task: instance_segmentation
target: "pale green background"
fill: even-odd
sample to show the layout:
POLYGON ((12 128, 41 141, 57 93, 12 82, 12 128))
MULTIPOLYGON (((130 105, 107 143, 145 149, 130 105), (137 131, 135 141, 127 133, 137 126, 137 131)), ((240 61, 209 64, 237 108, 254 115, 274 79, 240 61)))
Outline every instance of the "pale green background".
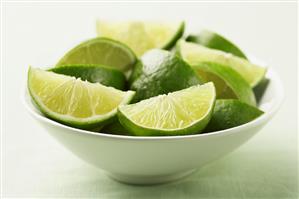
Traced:
POLYGON ((84 3, 60 4, 4 3, 3 16, 3 40, 1 44, 3 51, 2 69, 3 91, 3 102, 2 161, 3 171, 2 180, 3 196, 26 197, 87 197, 110 198, 291 198, 298 198, 297 180, 298 176, 297 130, 297 38, 296 3, 200 3, 179 3, 131 4, 127 3, 107 4, 89 4, 84 3), (285 102, 278 114, 260 133, 239 149, 228 156, 205 167, 189 177, 177 182, 158 186, 142 187, 121 184, 112 180, 105 176, 103 171, 90 166, 75 157, 60 145, 41 128, 26 112, 20 100, 26 78, 26 71, 29 64, 43 67, 53 65, 65 51, 82 40, 95 36, 95 21, 96 17, 109 18, 144 18, 185 19, 190 29, 208 28, 218 31, 231 38, 243 49, 262 59, 278 71, 282 78, 285 88, 285 102))

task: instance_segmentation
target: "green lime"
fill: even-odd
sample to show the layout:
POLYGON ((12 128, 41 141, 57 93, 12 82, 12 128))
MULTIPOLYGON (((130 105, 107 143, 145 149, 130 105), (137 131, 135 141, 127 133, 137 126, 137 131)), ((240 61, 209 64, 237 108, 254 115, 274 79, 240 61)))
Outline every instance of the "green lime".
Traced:
POLYGON ((197 85, 175 92, 157 96, 152 98, 141 101, 135 104, 119 106, 118 111, 118 117, 121 124, 131 133, 138 136, 161 136, 184 135, 200 133, 205 128, 209 121, 213 110, 216 94, 214 85, 211 82, 203 85, 197 85))
POLYGON ((254 106, 256 105, 255 97, 253 92, 251 88, 241 75, 231 68, 231 67, 215 63, 203 62, 193 66, 194 70, 196 71, 203 81, 208 82, 212 81, 215 85, 218 99, 228 99, 235 98, 254 106))
POLYGON ((128 47, 124 44, 114 40, 106 38, 95 38, 86 41, 80 44, 72 49, 66 54, 64 56, 56 65, 56 67, 66 65, 81 64, 87 64, 104 65, 113 67, 122 71, 126 71, 130 69, 134 65, 136 61, 136 57, 133 51, 128 47))
POLYGON ((109 86, 113 87, 117 89, 124 90, 125 88, 126 82, 126 78, 124 74, 120 71, 111 67, 100 65, 65 65, 67 66, 62 66, 53 68, 48 71, 51 71, 60 74, 71 76, 73 76, 82 80, 86 80, 92 83, 101 83, 102 85, 109 86))
POLYGON ((268 78, 264 78, 257 86, 253 88, 253 91, 255 95, 257 102, 259 103, 263 96, 269 84, 270 80, 268 78))
POLYGON ((84 129, 93 129, 98 128, 112 121, 117 112, 117 107, 120 105, 129 103, 135 93, 132 91, 123 92, 112 87, 108 87, 104 86, 99 83, 92 83, 71 77, 39 69, 31 68, 30 66, 28 73, 28 89, 32 98, 41 112, 50 118, 73 127, 84 129))
POLYGON ((121 22, 101 21, 97 21, 97 31, 98 35, 114 39, 123 42, 133 49, 134 52, 139 56, 143 55, 147 51, 150 49, 157 48, 169 49, 174 46, 177 40, 183 35, 184 31, 184 22, 176 23, 149 22, 134 21, 128 22, 121 22))
POLYGON ((203 30, 197 35, 189 35, 186 40, 187 41, 188 41, 200 44, 209 48, 220 50, 225 52, 230 53, 241 58, 246 59, 248 59, 247 58, 243 52, 235 45, 230 41, 224 37, 214 32, 207 30, 203 30))
POLYGON ((141 62, 142 64, 135 68, 138 72, 133 72, 135 75, 134 80, 131 85, 131 89, 137 91, 133 101, 135 102, 155 96, 187 88, 194 85, 201 83, 200 79, 196 74, 194 70, 185 62, 180 58, 174 54, 164 50, 157 49, 153 49, 144 54, 141 58, 141 62))
POLYGON ((250 85, 252 87, 256 86, 264 77, 266 72, 266 68, 253 64, 246 60, 233 55, 229 53, 226 53, 222 51, 208 48, 201 45, 189 42, 180 41, 177 47, 178 52, 180 56, 190 64, 192 65, 197 64, 201 62, 213 62, 224 65, 229 66, 238 72, 250 85))
POLYGON ((204 132, 209 132, 222 130, 238 126, 249 122, 253 120, 263 114, 263 111, 262 111, 255 107, 249 105, 238 100, 229 99, 227 100, 216 100, 216 102, 212 117, 204 132))
POLYGON ((118 120, 114 122, 103 127, 100 132, 108 134, 121 135, 131 135, 131 134, 127 129, 122 126, 118 120))

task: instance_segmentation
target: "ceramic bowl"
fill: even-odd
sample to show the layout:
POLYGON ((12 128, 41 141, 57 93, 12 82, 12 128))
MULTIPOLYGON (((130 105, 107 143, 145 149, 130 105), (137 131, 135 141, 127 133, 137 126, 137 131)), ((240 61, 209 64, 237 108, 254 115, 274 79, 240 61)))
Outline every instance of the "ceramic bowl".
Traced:
POLYGON ((181 136, 149 137, 141 137, 114 135, 92 132, 69 127, 49 119, 40 113, 33 105, 27 91, 25 92, 24 103, 31 116, 44 127, 44 131, 48 132, 58 141, 74 154, 83 160, 97 167, 106 171, 108 175, 117 180, 122 182, 136 184, 151 184, 169 182, 183 177, 189 174, 203 166, 228 154, 243 144, 264 127, 270 120, 278 110, 283 100, 283 88, 279 77, 273 69, 268 69, 267 76, 270 80, 268 87, 258 107, 265 112, 262 116, 250 122, 240 126, 225 130, 204 134, 181 136))

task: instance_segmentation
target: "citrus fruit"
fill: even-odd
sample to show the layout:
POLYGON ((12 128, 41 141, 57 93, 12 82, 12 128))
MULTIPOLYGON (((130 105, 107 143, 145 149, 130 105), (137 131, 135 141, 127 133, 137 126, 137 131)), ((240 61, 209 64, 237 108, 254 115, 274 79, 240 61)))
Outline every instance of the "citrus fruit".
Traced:
POLYGON ((110 124, 108 124, 101 129, 100 132, 108 134, 121 135, 131 135, 131 134, 127 129, 122 126, 118 120, 110 124))
POLYGON ((174 46, 177 40, 183 35, 184 29, 184 22, 176 23, 150 22, 133 21, 129 22, 123 22, 101 21, 97 21, 97 32, 99 36, 111 38, 123 42, 129 46, 139 56, 143 55, 146 51, 150 49, 157 48, 169 49, 174 46))
POLYGON ((82 80, 86 80, 92 83, 100 83, 103 85, 107 86, 111 86, 117 89, 124 90, 125 88, 126 82, 126 78, 124 74, 120 71, 111 67, 100 65, 66 65, 64 66, 56 67, 49 70, 50 71, 60 74, 71 76, 73 76, 82 80))
POLYGON ((253 120, 263 114, 263 111, 262 111, 255 107, 249 105, 238 100, 228 99, 224 99, 226 100, 216 100, 215 107, 213 112, 212 117, 209 123, 204 131, 207 132, 217 131, 226 129, 238 126, 249 122, 253 120))
POLYGON ((133 51, 128 47, 124 44, 114 40, 106 38, 96 38, 85 41, 72 49, 62 57, 55 67, 66 65, 79 64, 88 64, 103 65, 110 66, 122 71, 126 71, 130 69, 134 65, 136 61, 136 57, 133 51))
POLYGON ((225 52, 230 53, 241 58, 247 59, 244 53, 234 44, 230 41, 224 37, 214 32, 207 30, 203 30, 197 35, 189 35, 186 39, 186 41, 194 42, 200 44, 209 48, 220 50, 225 52))
POLYGON ((264 77, 266 70, 266 68, 253 64, 246 60, 233 55, 229 53, 226 53, 222 51, 208 48, 201 45, 189 42, 180 41, 178 45, 178 54, 187 62, 192 65, 197 64, 201 62, 213 62, 231 67, 241 75, 250 85, 252 87, 256 86, 264 77))
POLYGON ((215 63, 203 62, 193 66, 194 69, 204 82, 212 81, 216 88, 217 95, 217 99, 238 99, 244 102, 254 106, 256 105, 255 97, 253 92, 251 88, 241 75, 231 68, 231 67, 215 63))
POLYGON ((135 102, 155 96, 162 94, 166 94, 174 91, 183 89, 201 83, 200 79, 189 65, 180 58, 174 54, 164 50, 157 49, 153 49, 144 54, 141 58, 141 62, 142 64, 137 67, 136 66, 137 74, 134 71, 135 76, 130 88, 136 91, 136 94, 133 101, 135 102))
POLYGON ((43 114, 55 120, 73 127, 84 129, 95 129, 113 120, 117 112, 118 105, 127 104, 132 98, 135 92, 131 91, 124 92, 111 87, 104 86, 99 83, 92 83, 71 77, 39 69, 31 68, 30 66, 28 73, 28 90, 33 100, 43 114))
POLYGON ((139 102, 135 104, 119 106, 118 111, 118 117, 121 124, 130 132, 135 135, 140 136, 186 135, 200 133, 205 127, 209 121, 213 110, 216 94, 213 83, 212 82, 202 85, 197 85, 178 91, 150 98, 139 102))

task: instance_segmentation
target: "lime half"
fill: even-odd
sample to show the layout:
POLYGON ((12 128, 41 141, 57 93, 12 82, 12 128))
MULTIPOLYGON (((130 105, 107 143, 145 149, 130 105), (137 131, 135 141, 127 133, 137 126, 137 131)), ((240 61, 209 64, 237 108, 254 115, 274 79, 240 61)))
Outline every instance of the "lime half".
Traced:
POLYGON ((234 55, 242 58, 247 59, 245 55, 237 46, 227 39, 220 35, 214 32, 207 30, 203 30, 197 35, 189 35, 186 40, 187 41, 194 42, 200 44, 209 48, 220 50, 225 52, 230 53, 234 55))
POLYGON ((178 45, 178 52, 188 63, 192 65, 197 64, 201 62, 212 62, 224 65, 229 66, 238 72, 250 85, 252 87, 256 86, 264 77, 266 72, 266 68, 253 64, 246 60, 228 53, 218 50, 208 48, 201 45, 189 42, 180 41, 178 45))
POLYGON ((141 101, 135 104, 120 106, 118 110, 118 115, 120 123, 132 133, 138 136, 144 136, 183 135, 200 133, 205 127, 209 121, 213 110, 216 94, 213 83, 208 83, 206 84, 193 86, 189 88, 164 95, 157 96, 146 100, 141 101))
POLYGON ((50 118, 73 127, 84 129, 93 129, 98 128, 111 121, 117 113, 117 108, 119 105, 126 104, 132 99, 134 92, 130 91, 125 92, 109 87, 104 86, 98 83, 92 83, 71 77, 39 69, 29 68, 28 77, 28 87, 31 97, 39 108, 41 112, 50 118))
POLYGON ((99 36, 111 38, 123 42, 133 49, 134 52, 139 56, 141 56, 145 52, 150 49, 157 48, 169 49, 174 46, 177 40, 183 35, 184 29, 184 22, 176 23, 149 22, 134 21, 128 22, 121 22, 101 21, 97 21, 97 32, 99 36))
POLYGON ((212 81, 216 87, 217 95, 217 99, 238 99, 244 102, 254 106, 256 105, 256 102, 254 94, 250 86, 241 75, 234 70, 228 66, 222 65, 215 63, 205 62, 201 63, 193 66, 194 69, 204 82, 208 82, 212 81))
POLYGON ((253 120, 263 114, 263 111, 262 111, 255 107, 249 105, 238 100, 233 100, 229 99, 231 100, 216 100, 215 108, 214 109, 211 120, 204 131, 207 132, 222 130, 238 126, 249 122, 253 120))
POLYGON ((136 61, 136 57, 132 50, 124 44, 107 38, 95 38, 84 42, 72 49, 56 64, 56 67, 73 64, 88 64, 103 65, 110 66, 122 71, 126 71, 130 69, 134 65, 136 61))
POLYGON ((82 80, 86 80, 92 83, 100 83, 103 85, 107 86, 111 86, 117 89, 123 90, 125 89, 126 79, 125 75, 120 71, 111 67, 106 66, 102 65, 68 65, 64 66, 56 67, 49 70, 51 71, 60 74, 71 76, 73 76, 82 80))

